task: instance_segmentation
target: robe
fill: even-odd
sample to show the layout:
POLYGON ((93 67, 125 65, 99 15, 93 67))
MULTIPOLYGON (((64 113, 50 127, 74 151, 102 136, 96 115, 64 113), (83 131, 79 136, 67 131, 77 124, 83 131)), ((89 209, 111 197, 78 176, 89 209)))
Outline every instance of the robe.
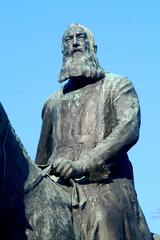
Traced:
POLYGON ((81 233, 80 239, 91 240, 151 240, 151 235, 143 214, 140 208, 134 186, 133 171, 132 166, 127 154, 128 150, 137 142, 139 136, 140 120, 140 110, 137 95, 132 84, 127 78, 107 72, 104 78, 99 80, 91 81, 79 88, 66 91, 64 86, 50 97, 45 104, 42 113, 42 128, 36 156, 36 165, 51 164, 56 160, 60 158, 69 159, 73 161, 79 160, 83 163, 87 164, 89 174, 79 179, 71 179, 70 184, 59 181, 59 183, 62 187, 62 191, 66 191, 73 206, 72 210, 73 220, 78 227, 81 233), (68 191, 65 190, 68 185, 68 191))

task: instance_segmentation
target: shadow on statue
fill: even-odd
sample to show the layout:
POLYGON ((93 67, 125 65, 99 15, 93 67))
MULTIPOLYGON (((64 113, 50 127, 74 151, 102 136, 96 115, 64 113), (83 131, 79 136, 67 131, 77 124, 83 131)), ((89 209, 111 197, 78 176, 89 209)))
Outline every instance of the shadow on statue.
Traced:
POLYGON ((57 185, 48 177, 47 178, 48 171, 42 172, 29 158, 19 139, 16 135, 1 104, 0 105, 0 157, 1 161, 0 166, 0 183, 1 187, 0 198, 0 230, 1 238, 3 235, 3 240, 41 240, 48 239, 46 240, 61 239, 76 239, 73 229, 74 229, 72 219, 70 207, 67 202, 66 196, 61 191, 57 185))
POLYGON ((1 236, 3 236, 3 239, 27 239, 26 235, 25 233, 26 229, 30 227, 27 221, 25 214, 24 197, 23 193, 24 185, 28 177, 29 173, 29 167, 26 159, 21 148, 20 143, 16 138, 12 129, 9 123, 7 116, 0 104, 0 160, 1 158, 0 167, 0 183, 1 187, 0 198, 0 222, 1 236))

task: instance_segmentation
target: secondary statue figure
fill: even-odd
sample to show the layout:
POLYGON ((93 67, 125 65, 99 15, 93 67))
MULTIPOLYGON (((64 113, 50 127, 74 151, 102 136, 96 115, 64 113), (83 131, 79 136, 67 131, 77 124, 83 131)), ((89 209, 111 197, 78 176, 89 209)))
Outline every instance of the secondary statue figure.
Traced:
POLYGON ((139 136, 140 118, 140 113, 139 104, 135 90, 132 84, 127 78, 104 71, 100 66, 97 59, 96 54, 97 47, 94 40, 92 32, 84 26, 77 24, 72 24, 65 32, 62 39, 62 44, 63 62, 59 78, 59 82, 68 81, 63 87, 51 96, 45 104, 42 113, 43 122, 36 157, 36 164, 43 166, 52 163, 52 174, 58 177, 57 183, 66 195, 72 211, 73 221, 77 239, 94 240, 151 240, 151 235, 138 202, 134 186, 132 166, 128 158, 127 152, 137 141, 139 136))

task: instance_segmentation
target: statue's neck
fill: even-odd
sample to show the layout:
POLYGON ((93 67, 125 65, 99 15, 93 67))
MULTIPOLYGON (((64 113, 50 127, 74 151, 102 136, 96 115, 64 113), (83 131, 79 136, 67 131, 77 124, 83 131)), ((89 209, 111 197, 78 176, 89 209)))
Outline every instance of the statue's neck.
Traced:
POLYGON ((96 79, 81 77, 73 77, 75 78, 70 78, 67 84, 64 86, 63 91, 64 94, 69 93, 69 92, 77 90, 86 86, 87 85, 92 84, 98 81, 100 79, 96 79))

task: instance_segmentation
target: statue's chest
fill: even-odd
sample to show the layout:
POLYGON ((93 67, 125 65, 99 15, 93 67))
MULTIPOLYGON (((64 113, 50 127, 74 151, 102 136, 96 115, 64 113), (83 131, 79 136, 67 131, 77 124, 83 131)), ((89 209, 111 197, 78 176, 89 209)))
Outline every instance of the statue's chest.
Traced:
POLYGON ((61 106, 60 111, 61 117, 63 117, 62 123, 60 131, 63 136, 67 136, 69 138, 73 138, 78 140, 82 139, 88 136, 95 135, 95 133, 100 131, 101 111, 102 111, 101 106, 102 106, 101 99, 101 85, 99 84, 95 84, 87 86, 85 88, 63 95, 61 102, 61 106))

